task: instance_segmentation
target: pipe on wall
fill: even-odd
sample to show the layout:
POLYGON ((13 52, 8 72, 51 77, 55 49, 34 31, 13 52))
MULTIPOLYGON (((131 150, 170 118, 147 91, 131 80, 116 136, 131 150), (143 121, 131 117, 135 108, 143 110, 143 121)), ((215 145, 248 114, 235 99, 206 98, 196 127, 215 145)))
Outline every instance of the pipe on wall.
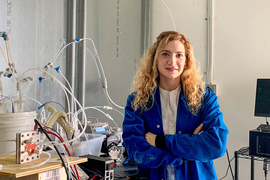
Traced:
POLYGON ((214 71, 213 67, 214 61, 214 57, 213 59, 214 53, 214 0, 208 0, 207 3, 207 18, 208 22, 207 35, 207 52, 208 50, 207 56, 208 54, 207 63, 206 79, 206 83, 209 84, 213 84, 214 75, 213 71, 214 71))

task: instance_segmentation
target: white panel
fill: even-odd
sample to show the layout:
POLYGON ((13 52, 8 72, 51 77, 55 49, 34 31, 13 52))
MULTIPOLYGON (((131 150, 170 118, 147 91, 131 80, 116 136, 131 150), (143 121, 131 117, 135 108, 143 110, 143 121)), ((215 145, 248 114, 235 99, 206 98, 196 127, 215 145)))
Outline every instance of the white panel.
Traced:
MULTIPOLYGON (((42 68, 49 63, 61 47, 65 41, 65 1, 61 0, 61 1, 48 0, 44 1, 38 0, 25 0, 21 1, 11 0, 0 0, 0 31, 8 31, 10 39, 9 41, 12 58, 20 75, 26 70, 30 68, 42 68)), ((22 94, 34 98, 42 103, 52 100, 64 104, 64 94, 60 87, 56 82, 52 82, 50 76, 42 73, 36 77, 46 77, 47 80, 39 83, 37 79, 33 82, 21 83, 22 89, 22 94)), ((2 76, 3 86, 4 87, 3 91, 4 95, 12 97, 12 96, 16 96, 16 85, 14 79, 9 79, 2 76)), ((54 67, 60 66, 63 73, 65 74, 65 50, 54 63, 54 67)), ((38 104, 30 100, 26 102, 26 110, 37 110, 38 104)), ((0 72, 8 67, 7 66, 2 55, 0 53, 0 72)), ((63 78, 52 69, 48 70, 63 82, 63 78)), ((23 78, 33 75, 38 71, 30 71, 21 77, 23 78)), ((3 39, 1 37, 0 42, 1 49, 5 50, 3 39)))
POLYGON ((152 0, 151 9, 151 30, 150 34, 151 40, 151 44, 155 42, 157 37, 161 32, 175 30, 187 36, 187 37, 191 42, 192 47, 193 45, 195 58, 200 62, 201 70, 202 73, 206 71, 207 49, 207 20, 204 19, 207 18, 207 0, 194 1, 188 0, 189 1, 183 0, 164 0, 169 10, 166 7, 164 3, 160 0, 156 1, 152 0), (174 30, 173 20, 174 20, 176 28, 174 30), (169 11, 170 11, 172 15, 173 21, 170 15, 169 11))
MULTIPOLYGON (((124 107, 125 106, 128 94, 131 93, 131 84, 135 73, 136 65, 139 62, 141 54, 140 50, 141 46, 141 1, 127 0, 113 0, 109 1, 105 0, 96 0, 92 1, 87 1, 87 26, 86 31, 87 37, 92 38, 96 45, 98 53, 104 68, 108 83, 108 87, 109 93, 113 101, 117 104, 124 107)), ((110 105, 106 99, 99 79, 94 61, 89 51, 93 51, 93 47, 89 40, 87 43, 86 64, 86 106, 101 105, 110 105)), ((91 110, 89 116, 98 117, 101 122, 111 122, 104 115, 99 116, 100 113, 95 113, 95 111, 91 110)), ((122 125, 123 117, 120 115, 111 113, 120 128, 122 125)), ((123 114, 124 110, 120 110, 123 114)))

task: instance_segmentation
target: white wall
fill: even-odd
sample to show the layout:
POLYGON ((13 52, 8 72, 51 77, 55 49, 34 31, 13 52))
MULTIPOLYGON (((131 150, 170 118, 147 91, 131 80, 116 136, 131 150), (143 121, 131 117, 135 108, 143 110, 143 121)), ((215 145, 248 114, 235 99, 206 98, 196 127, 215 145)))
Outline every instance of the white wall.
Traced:
MULTIPOLYGON (((65 31, 66 22, 65 24, 66 19, 65 15, 66 3, 64 0, 58 1, 50 0, 46 1, 26 0, 22 1, 8 0, 0 0, 0 31, 6 31, 9 35, 9 45, 12 59, 16 66, 18 73, 17 79, 25 70, 32 68, 38 68, 43 69, 45 65, 47 65, 56 54, 65 42, 66 30, 65 31), (55 9, 51 7, 57 7, 55 9)), ((62 104, 66 103, 65 102, 64 96, 59 96, 59 94, 64 95, 56 81, 51 81, 51 77, 41 72, 34 80, 33 82, 21 82, 21 90, 23 96, 28 96, 37 100, 42 103, 49 101, 56 101, 62 104), (38 77, 47 77, 47 79, 39 84, 38 77), (52 93, 52 89, 59 89, 58 93, 52 93)), ((3 95, 11 97, 16 97, 16 84, 14 78, 0 77, 3 82, 3 95)), ((65 51, 63 51, 54 63, 54 67, 61 66, 61 71, 65 76, 65 51)), ((22 98, 26 100, 25 106, 27 111, 36 111, 39 105, 31 100, 22 98)), ((1 53, 0 56, 0 71, 6 70, 7 66, 1 53)), ((51 68, 48 71, 58 78, 61 82, 65 82, 63 78, 51 68)), ((32 76, 37 73, 37 70, 32 70, 22 76, 22 79, 32 76)), ((4 40, 0 37, 0 46, 4 52, 5 51, 4 40)), ((9 101, 6 106, 10 106, 9 101)), ((7 109, 11 112, 11 107, 7 109)))
MULTIPOLYGON (((249 145, 249 130, 254 129, 260 124, 265 123, 265 118, 254 117, 254 112, 256 84, 257 77, 270 77, 270 62, 269 58, 270 54, 270 22, 268 22, 270 15, 270 1, 260 0, 220 0, 215 2, 214 39, 214 78, 213 82, 218 85, 218 101, 224 116, 224 122, 228 127, 230 132, 228 138, 227 146, 231 159, 235 153, 233 152, 249 145)), ((172 0, 166 0, 166 3, 170 9, 176 23, 177 31, 181 32, 189 38, 194 47, 195 57, 202 63, 202 72, 205 72, 207 56, 207 21, 204 20, 207 16, 207 0, 200 1, 172 0)), ((152 21, 151 26, 151 42, 153 42, 159 33, 165 30, 175 30, 168 12, 162 1, 152 1, 151 17, 152 21)), ((250 160, 240 159, 239 179, 250 179, 250 160)), ((223 157, 215 161, 216 171, 219 179, 224 176, 228 165, 226 154, 223 157)), ((262 162, 255 162, 255 179, 264 179, 264 175, 262 162)), ((225 179, 232 179, 230 172, 225 179)), ((234 169, 234 161, 232 163, 234 169)))
MULTIPOLYGON (((106 0, 93 0, 91 1, 87 1, 87 10, 86 35, 88 38, 92 38, 96 45, 97 50, 104 69, 108 84, 108 89, 111 99, 119 106, 125 107, 126 103, 127 97, 131 92, 131 85, 136 69, 136 65, 139 61, 141 56, 142 33, 141 35, 141 11, 142 1, 126 0, 125 1, 119 0, 108 1, 106 0)), ((89 42, 87 42, 86 65, 86 95, 85 106, 111 106, 124 113, 124 109, 119 109, 108 102, 102 88, 93 57, 89 51, 93 51, 93 45, 89 42)), ((97 117, 100 122, 109 122, 112 127, 116 126, 112 122, 101 113, 97 111, 90 110, 86 112, 88 117, 97 117)), ((121 128, 123 120, 123 117, 119 113, 112 111, 107 111, 121 128)))

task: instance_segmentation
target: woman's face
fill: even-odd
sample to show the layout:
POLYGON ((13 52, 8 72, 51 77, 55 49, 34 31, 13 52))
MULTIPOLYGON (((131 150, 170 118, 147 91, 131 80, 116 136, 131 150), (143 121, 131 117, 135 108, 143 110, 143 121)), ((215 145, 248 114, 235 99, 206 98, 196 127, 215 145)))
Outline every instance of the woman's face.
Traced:
POLYGON ((186 63, 185 49, 183 44, 178 40, 173 40, 168 43, 165 47, 159 54, 157 60, 157 65, 159 73, 160 83, 161 84, 166 84, 171 83, 175 84, 175 83, 179 85, 180 83, 180 77, 183 71, 184 67, 186 63))

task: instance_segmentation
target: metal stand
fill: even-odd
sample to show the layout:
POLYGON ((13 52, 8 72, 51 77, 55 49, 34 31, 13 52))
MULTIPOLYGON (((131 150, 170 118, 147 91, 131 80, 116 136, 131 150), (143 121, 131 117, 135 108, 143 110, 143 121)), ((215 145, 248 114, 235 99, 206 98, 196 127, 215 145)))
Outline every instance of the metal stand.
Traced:
POLYGON ((235 180, 240 180, 238 179, 239 177, 238 167, 239 165, 239 159, 237 158, 251 159, 251 180, 254 180, 254 160, 260 161, 264 161, 265 157, 255 156, 249 155, 249 147, 244 147, 242 148, 234 153, 235 161, 235 180))

